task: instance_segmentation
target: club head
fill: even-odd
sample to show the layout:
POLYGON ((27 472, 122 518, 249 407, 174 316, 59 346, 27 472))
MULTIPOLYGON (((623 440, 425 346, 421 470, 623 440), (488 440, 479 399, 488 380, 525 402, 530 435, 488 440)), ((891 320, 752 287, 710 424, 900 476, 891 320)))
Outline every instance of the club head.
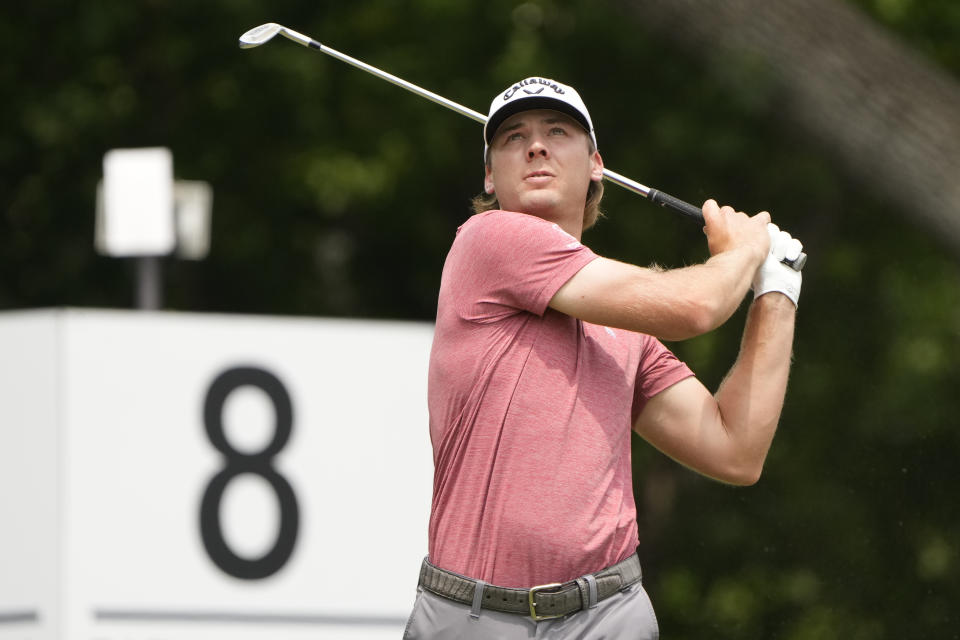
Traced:
POLYGON ((282 31, 283 27, 275 23, 267 23, 251 29, 240 36, 239 41, 239 46, 242 50, 259 46, 267 42, 282 31))

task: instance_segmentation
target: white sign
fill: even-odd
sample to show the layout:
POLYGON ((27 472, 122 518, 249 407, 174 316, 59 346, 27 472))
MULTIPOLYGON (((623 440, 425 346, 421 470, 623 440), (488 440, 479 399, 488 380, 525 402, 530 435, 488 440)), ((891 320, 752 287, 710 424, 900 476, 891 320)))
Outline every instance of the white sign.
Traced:
POLYGON ((414 599, 420 560, 425 554, 432 476, 426 405, 426 372, 433 326, 422 323, 265 318, 216 315, 65 310, 0 314, 0 634, 0 638, 112 639, 213 638, 399 638, 414 599))
POLYGON ((165 255, 173 252, 175 244, 173 158, 169 148, 117 149, 109 151, 103 157, 103 171, 102 202, 98 214, 96 246, 101 253, 118 257, 133 256, 165 255))

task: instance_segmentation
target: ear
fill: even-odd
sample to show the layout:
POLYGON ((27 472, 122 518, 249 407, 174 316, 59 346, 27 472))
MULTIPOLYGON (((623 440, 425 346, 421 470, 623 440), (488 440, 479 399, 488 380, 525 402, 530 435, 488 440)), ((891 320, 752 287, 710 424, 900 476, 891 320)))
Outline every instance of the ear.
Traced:
POLYGON ((598 151, 595 150, 591 158, 591 180, 597 182, 602 181, 604 166, 602 158, 598 151))
POLYGON ((492 169, 489 163, 485 165, 485 170, 484 189, 487 194, 493 194, 495 191, 493 180, 493 176, 492 169))

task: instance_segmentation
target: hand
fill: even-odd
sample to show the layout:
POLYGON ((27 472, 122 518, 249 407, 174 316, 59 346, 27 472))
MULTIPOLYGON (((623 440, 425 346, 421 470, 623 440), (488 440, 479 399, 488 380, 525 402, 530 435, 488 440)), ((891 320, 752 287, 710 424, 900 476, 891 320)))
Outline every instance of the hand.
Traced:
POLYGON ((760 264, 769 251, 770 237, 765 229, 770 220, 770 213, 763 211, 751 217, 728 206, 719 207, 715 200, 711 199, 705 202, 702 209, 705 223, 704 232, 707 236, 709 251, 713 255, 739 248, 744 248, 752 251, 756 257, 756 264, 760 264))
POLYGON ((774 223, 768 223, 767 228, 770 240, 770 250, 765 259, 756 272, 752 285, 755 299, 760 296, 773 291, 783 293, 797 306, 802 282, 802 273, 782 263, 783 258, 794 260, 801 254, 803 245, 798 240, 791 237, 789 233, 782 231, 774 223))

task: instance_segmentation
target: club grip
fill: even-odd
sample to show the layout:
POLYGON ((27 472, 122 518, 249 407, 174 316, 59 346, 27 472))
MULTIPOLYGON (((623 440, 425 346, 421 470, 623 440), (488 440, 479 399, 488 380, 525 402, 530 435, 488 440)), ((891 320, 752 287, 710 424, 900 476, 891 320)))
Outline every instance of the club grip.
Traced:
MULTIPOLYGON (((659 206, 671 208, 694 221, 700 224, 704 224, 704 220, 701 209, 675 197, 656 189, 651 188, 647 195, 648 199, 659 206)), ((781 262, 790 267, 796 271, 801 271, 806 263, 807 257, 806 253, 802 253, 794 260, 785 259, 781 262)))
POLYGON ((701 208, 697 207, 659 190, 651 188, 648 193, 648 199, 659 206, 671 208, 698 223, 703 224, 704 220, 701 208))

